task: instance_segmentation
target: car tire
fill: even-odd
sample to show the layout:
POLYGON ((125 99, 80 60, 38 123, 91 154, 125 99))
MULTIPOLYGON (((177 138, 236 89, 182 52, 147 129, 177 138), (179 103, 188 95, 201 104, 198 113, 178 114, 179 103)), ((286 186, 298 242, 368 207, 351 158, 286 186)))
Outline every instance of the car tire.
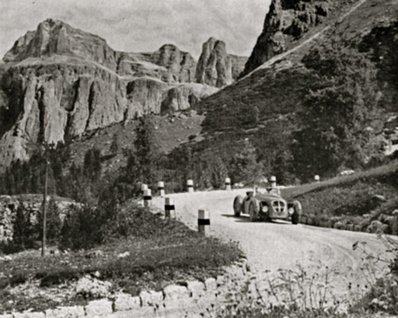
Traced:
POLYGON ((242 212, 243 202, 243 197, 240 195, 239 195, 235 197, 233 204, 234 216, 239 218, 242 212))
POLYGON ((292 224, 299 224, 301 215, 302 215, 302 207, 300 202, 296 200, 292 202, 293 208, 294 208, 294 212, 291 218, 292 222, 292 224))
POLYGON ((249 204, 249 215, 250 221, 255 222, 259 220, 259 203, 256 199, 252 199, 249 204))

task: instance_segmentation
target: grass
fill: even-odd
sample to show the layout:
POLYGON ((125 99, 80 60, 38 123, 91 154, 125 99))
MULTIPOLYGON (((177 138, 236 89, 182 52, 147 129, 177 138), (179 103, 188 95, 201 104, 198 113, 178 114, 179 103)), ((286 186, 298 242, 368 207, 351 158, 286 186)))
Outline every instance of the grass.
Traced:
POLYGON ((239 259, 243 255, 234 243, 223 243, 216 239, 205 237, 191 230, 179 222, 163 220, 147 211, 146 223, 151 217, 155 225, 161 228, 147 236, 130 236, 123 239, 113 240, 92 250, 72 252, 55 256, 50 255, 43 258, 29 255, 22 257, 18 257, 9 262, 0 261, 0 313, 15 310, 21 311, 30 308, 41 310, 57 305, 66 305, 77 304, 88 300, 70 292, 76 281, 87 275, 95 276, 104 281, 112 282, 112 291, 123 291, 137 296, 141 290, 151 289, 158 290, 170 283, 194 279, 203 280, 208 277, 217 275, 222 272, 222 266, 226 266, 239 259), (64 295, 60 295, 58 301, 54 301, 54 297, 45 292, 65 289, 64 295), (27 290, 39 290, 33 296, 31 292, 26 291, 26 285, 32 285, 27 290), (17 294, 18 287, 25 291, 17 294), (124 252, 127 256, 121 257, 124 252))
POLYGON ((226 309, 222 317, 247 318, 340 318, 347 317, 356 318, 389 317, 398 313, 398 242, 387 236, 380 236, 380 240, 385 244, 386 251, 381 258, 368 251, 364 242, 358 242, 352 246, 352 253, 360 253, 362 260, 360 270, 366 279, 361 285, 353 279, 354 275, 348 279, 344 279, 339 271, 333 271, 321 261, 315 264, 314 271, 309 271, 299 265, 294 269, 289 270, 279 269, 275 274, 265 270, 265 275, 257 275, 256 289, 261 297, 252 297, 251 291, 253 286, 249 283, 240 290, 230 291, 234 300, 226 309), (381 262, 390 263, 390 272, 380 275, 377 269, 381 262), (335 284, 345 283, 348 287, 345 293, 336 294, 334 290, 335 284), (258 279, 263 280, 262 284, 258 284, 258 279))
POLYGON ((398 188, 397 178, 398 172, 398 167, 397 160, 389 164, 365 171, 346 176, 337 177, 318 183, 307 184, 299 187, 287 188, 282 190, 284 196, 289 199, 298 199, 303 205, 304 216, 303 221, 308 224, 318 226, 335 227, 343 229, 348 229, 360 231, 367 231, 370 224, 374 221, 378 221, 382 223, 384 233, 393 234, 393 221, 392 212, 398 208, 398 202, 396 195, 398 188))
POLYGON ((358 300, 361 300, 366 293, 363 289, 355 288, 347 289, 346 297, 336 296, 333 291, 333 283, 339 279, 339 273, 331 271, 326 265, 318 264, 316 273, 310 275, 307 270, 299 266, 295 269, 291 270, 285 270, 281 269, 275 274, 268 273, 263 279, 267 287, 263 290, 259 291, 261 296, 256 298, 247 297, 250 287, 246 286, 240 291, 234 294, 236 298, 233 305, 226 308, 226 312, 222 317, 249 318, 283 318, 287 317, 296 318, 313 318, 318 317, 323 318, 332 317, 336 318, 351 317, 373 317, 361 308, 357 308, 358 300))
POLYGON ((391 163, 371 169, 355 173, 351 175, 343 176, 339 176, 317 183, 313 183, 302 185, 297 187, 287 188, 282 190, 284 196, 288 198, 297 198, 303 195, 313 192, 318 192, 324 189, 349 185, 355 183, 359 181, 367 181, 371 179, 377 179, 390 176, 391 175, 398 172, 398 161, 393 161, 391 163))

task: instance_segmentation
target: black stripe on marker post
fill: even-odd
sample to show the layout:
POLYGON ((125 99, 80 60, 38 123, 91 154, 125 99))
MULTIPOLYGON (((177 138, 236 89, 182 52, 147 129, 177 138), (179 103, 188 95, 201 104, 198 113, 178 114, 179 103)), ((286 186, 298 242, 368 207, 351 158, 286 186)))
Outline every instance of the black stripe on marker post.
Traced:
POLYGON ((210 225, 210 219, 198 219, 198 225, 210 225))

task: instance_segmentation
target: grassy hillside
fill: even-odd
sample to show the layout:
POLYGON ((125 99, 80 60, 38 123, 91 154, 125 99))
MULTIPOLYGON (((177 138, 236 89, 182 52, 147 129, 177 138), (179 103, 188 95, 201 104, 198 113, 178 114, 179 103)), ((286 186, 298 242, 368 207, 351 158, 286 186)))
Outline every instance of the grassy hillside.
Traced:
MULTIPOLYGON (((329 28, 311 41, 279 61, 266 68, 260 68, 248 76, 202 101, 201 107, 211 113, 222 113, 226 119, 214 126, 214 116, 208 116, 206 123, 209 129, 223 130, 225 126, 229 126, 234 123, 228 119, 238 120, 242 113, 238 112, 239 107, 247 106, 249 110, 258 107, 260 114, 268 118, 270 113, 274 115, 299 111, 303 100, 301 89, 308 90, 316 84, 313 72, 302 64, 303 57, 307 55, 316 48, 324 49, 332 45, 344 49, 347 54, 354 55, 365 50, 366 58, 375 61, 382 56, 376 54, 384 47, 382 60, 387 58, 390 62, 380 62, 379 68, 385 63, 394 69, 389 69, 384 65, 383 72, 393 76, 398 73, 390 61, 397 59, 392 51, 388 51, 389 46, 392 50, 396 44, 394 40, 390 43, 386 43, 392 37, 387 35, 388 31, 392 34, 396 34, 396 27, 394 23, 398 14, 398 0, 368 0, 343 20, 337 18, 329 23, 329 28), (376 43, 376 36, 380 40, 376 43), (370 42, 373 37, 374 43, 370 42), (384 36, 382 31, 384 27, 384 36)), ((326 27, 316 30, 320 31, 326 27)))
MULTIPOLYGON (((121 167, 125 166, 127 159, 125 153, 133 149, 133 142, 135 138, 136 121, 131 121, 124 124, 122 123, 113 125, 87 134, 78 139, 73 140, 71 144, 73 160, 80 165, 83 161, 85 152, 89 149, 96 148, 100 150, 104 160, 103 165, 105 173, 117 171, 121 167), (118 146, 115 152, 110 149, 115 138, 118 146)), ((174 116, 152 116, 151 119, 154 128, 153 132, 156 146, 161 153, 168 153, 180 145, 191 140, 200 140, 202 129, 201 124, 205 117, 194 112, 186 115, 182 114, 174 116)))
MULTIPOLYGON (((383 156, 383 144, 386 140, 382 130, 387 119, 396 114, 396 109, 398 89, 396 85, 398 72, 395 52, 398 48, 396 35, 398 31, 398 0, 367 0, 345 17, 340 16, 322 27, 312 41, 296 43, 301 47, 283 58, 262 68, 201 102, 199 108, 206 116, 203 125, 203 131, 208 134, 208 147, 218 148, 211 139, 217 134, 217 141, 224 140, 226 144, 240 143, 242 139, 249 138, 257 149, 258 159, 266 168, 266 173, 286 168, 291 176, 288 181, 294 182, 296 176, 303 181, 311 178, 316 173, 329 177, 346 168, 362 169, 380 161, 383 156), (276 162, 283 160, 282 168, 276 162), (276 145, 279 151, 269 145, 276 145)), ((280 179, 287 178, 281 174, 280 179)), ((229 152, 230 158, 234 154, 229 152)))

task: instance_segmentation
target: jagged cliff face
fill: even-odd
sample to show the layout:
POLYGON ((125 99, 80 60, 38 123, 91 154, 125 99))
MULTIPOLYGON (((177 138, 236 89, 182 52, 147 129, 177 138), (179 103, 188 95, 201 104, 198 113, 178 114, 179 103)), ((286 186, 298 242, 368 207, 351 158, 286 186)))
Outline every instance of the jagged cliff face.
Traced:
POLYGON ((174 45, 168 44, 164 45, 158 50, 152 53, 127 53, 121 52, 117 53, 118 61, 117 73, 121 75, 129 75, 137 77, 148 76, 157 78, 167 83, 194 82, 195 78, 196 62, 190 53, 182 51, 174 45))
POLYGON ((8 97, 8 103, 0 117, 0 121, 6 123, 9 127, 0 140, 0 149, 6 149, 0 153, 2 164, 6 166, 14 159, 26 159, 28 155, 27 149, 37 142, 44 141, 51 143, 63 142, 66 138, 81 135, 86 131, 104 127, 113 123, 122 121, 128 108, 133 106, 128 103, 125 97, 125 83, 115 74, 94 65, 77 64, 71 65, 57 63, 46 65, 40 64, 25 66, 16 65, 9 68, 3 77, 1 88, 8 97))
POLYGON ((172 113, 178 111, 188 110, 192 104, 196 104, 201 100, 217 92, 218 88, 206 85, 202 85, 197 83, 185 83, 177 86, 171 89, 167 92, 167 96, 162 104, 161 113, 172 113))
POLYGON ((296 44, 295 42, 303 37, 307 32, 315 27, 323 24, 330 17, 340 9, 348 4, 355 2, 354 0, 272 0, 270 7, 265 19, 263 31, 258 39, 252 54, 246 64, 244 71, 241 75, 246 75, 276 55, 284 52, 296 44))
POLYGON ((192 85, 195 80, 196 62, 190 54, 182 51, 173 45, 164 45, 157 51, 150 53, 133 53, 117 52, 110 48, 104 39, 74 28, 62 22, 49 19, 39 24, 36 31, 28 33, 19 39, 4 57, 4 63, 0 64, 0 168, 7 166, 16 159, 26 160, 34 144, 40 142, 57 143, 83 134, 89 131, 106 127, 112 124, 136 118, 147 113, 159 114, 188 109, 203 98, 215 92, 216 88, 198 84, 192 85))
POLYGON ((196 75, 196 81, 199 83, 203 83, 211 86, 222 87, 232 84, 237 78, 242 71, 248 58, 231 55, 227 53, 225 42, 212 38, 211 38, 203 44, 202 53, 197 64, 196 75))

